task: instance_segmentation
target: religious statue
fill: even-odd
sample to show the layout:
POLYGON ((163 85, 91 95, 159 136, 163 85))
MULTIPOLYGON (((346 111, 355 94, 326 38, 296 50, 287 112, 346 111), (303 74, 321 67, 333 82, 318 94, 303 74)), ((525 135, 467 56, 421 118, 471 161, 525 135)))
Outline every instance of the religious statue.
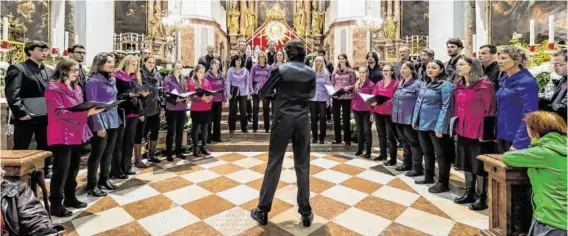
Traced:
POLYGON ((157 38, 155 37, 165 38, 166 33, 163 26, 161 19, 161 8, 159 2, 155 2, 153 13, 151 16, 150 21, 150 31, 149 33, 151 38, 157 38))
POLYGON ((231 7, 228 12, 229 18, 228 26, 229 32, 230 34, 234 35, 238 34, 239 30, 239 19, 240 13, 238 9, 237 8, 236 1, 232 1, 231 3, 231 7))
POLYGON ((296 12, 294 22, 294 28, 299 36, 301 37, 305 35, 305 17, 304 12, 303 5, 302 1, 298 1, 297 3, 296 1, 296 12))
POLYGON ((253 9, 253 5, 252 1, 248 3, 250 4, 249 5, 245 12, 246 26, 246 35, 248 36, 252 36, 257 25, 257 17, 255 13, 255 9, 253 9))
POLYGON ((383 27, 384 37, 391 40, 396 38, 396 25, 392 18, 393 17, 387 17, 383 27))
POLYGON ((323 27, 323 19, 324 13, 317 10, 314 10, 312 13, 312 34, 317 35, 317 34, 321 34, 323 27))

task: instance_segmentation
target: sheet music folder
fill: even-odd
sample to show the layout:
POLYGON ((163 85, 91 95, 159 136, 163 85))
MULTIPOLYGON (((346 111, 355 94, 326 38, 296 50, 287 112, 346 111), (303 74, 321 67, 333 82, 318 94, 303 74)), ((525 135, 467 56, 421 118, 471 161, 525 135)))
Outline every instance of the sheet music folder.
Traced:
POLYGON ((363 93, 358 92, 358 94, 365 102, 370 103, 376 102, 379 106, 380 105, 389 100, 391 98, 381 95, 374 95, 363 93))
POLYGON ((332 85, 324 85, 328 94, 331 96, 341 96, 345 94, 347 92, 343 89, 336 90, 332 85))
POLYGON ((125 101, 123 100, 117 100, 117 101, 105 103, 105 102, 88 101, 66 109, 70 111, 77 112, 86 111, 92 108, 96 108, 103 109, 107 110, 113 107, 117 106, 121 103, 125 101))

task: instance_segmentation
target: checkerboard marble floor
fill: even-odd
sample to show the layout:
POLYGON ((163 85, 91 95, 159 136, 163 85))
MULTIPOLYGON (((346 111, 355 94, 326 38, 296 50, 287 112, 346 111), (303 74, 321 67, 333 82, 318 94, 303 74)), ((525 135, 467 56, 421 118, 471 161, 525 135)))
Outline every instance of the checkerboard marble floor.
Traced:
POLYGON ((121 181, 119 189, 102 198, 92 198, 80 194, 79 199, 90 203, 87 209, 75 210, 73 216, 66 218, 53 218, 57 222, 63 224, 67 231, 67 235, 201 235, 395 235, 473 235, 488 226, 488 216, 484 213, 473 212, 467 209, 467 205, 457 205, 452 202, 453 193, 432 194, 427 191, 428 186, 415 185, 414 180, 391 168, 384 167, 379 162, 356 158, 344 153, 312 153, 310 171, 311 203, 315 217, 312 226, 308 228, 303 227, 297 210, 296 197, 297 189, 292 154, 287 152, 281 177, 269 217, 269 224, 263 228, 250 218, 250 210, 256 206, 268 157, 267 153, 241 153, 213 153, 213 157, 197 160, 177 160, 153 165, 127 180, 121 181))

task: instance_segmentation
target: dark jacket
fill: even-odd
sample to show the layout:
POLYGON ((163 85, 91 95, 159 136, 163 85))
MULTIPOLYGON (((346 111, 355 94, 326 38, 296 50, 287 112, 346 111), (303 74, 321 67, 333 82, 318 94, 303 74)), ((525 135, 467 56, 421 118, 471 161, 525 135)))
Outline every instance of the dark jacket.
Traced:
POLYGON ((567 118, 567 76, 563 76, 560 83, 556 88, 554 93, 550 100, 546 103, 544 107, 540 108, 547 111, 555 112, 559 115, 566 120, 567 118))
POLYGON ((14 183, 4 180, 1 185, 2 189, 1 196, 2 217, 5 222, 5 230, 9 232, 9 235, 29 235, 38 236, 54 234, 65 229, 60 225, 53 223, 44 207, 34 195, 29 186, 23 183, 14 183))
POLYGON ((151 116, 156 115, 160 113, 160 109, 162 93, 161 89, 157 88, 162 86, 161 78, 156 68, 154 68, 152 72, 148 71, 144 65, 141 70, 143 89, 151 91, 147 97, 143 98, 144 116, 151 116))
POLYGON ((288 116, 289 117, 298 117, 309 114, 309 101, 315 96, 316 82, 316 75, 313 70, 302 62, 287 62, 272 70, 267 81, 261 89, 259 93, 260 96, 265 99, 273 99, 274 109, 274 117, 288 116))
MULTIPOLYGON (((198 61, 198 64, 200 64, 204 66, 206 71, 209 71, 211 64, 211 62, 213 59, 217 59, 221 63, 221 62, 220 58, 214 56, 205 55, 201 57, 200 57, 198 61)), ((222 68, 222 65, 220 65, 219 69, 220 68, 222 68)))
POLYGON ((37 117, 27 121, 18 120, 30 113, 24 105, 22 99, 28 98, 43 97, 49 80, 50 80, 53 74, 53 71, 43 65, 39 65, 30 59, 26 60, 26 61, 16 65, 9 66, 5 77, 6 86, 5 87, 5 93, 8 105, 14 116, 14 123, 23 123, 32 122, 38 119, 45 119, 45 117, 37 117))
POLYGON ((457 55, 459 56, 454 59, 451 59, 444 63, 445 69, 448 75, 448 80, 452 82, 453 84, 456 80, 456 77, 457 63, 462 57, 462 55, 457 55))
MULTIPOLYGON (((80 87, 82 91, 86 91, 85 88, 86 81, 88 77, 88 75, 87 73, 81 64, 79 64, 79 74, 77 80, 78 80, 77 83, 80 87)), ((86 93, 83 93, 83 100, 86 101, 86 93)))
POLYGON ((372 70, 369 66, 368 69, 368 76, 371 81, 375 84, 379 81, 382 80, 382 75, 381 66, 377 63, 373 69, 372 70))
POLYGON ((238 55, 241 55, 244 59, 245 57, 244 63, 244 67, 250 72, 252 68, 253 64, 252 57, 245 54, 238 53, 240 54, 238 55))
POLYGON ((118 70, 113 73, 113 75, 116 79, 117 95, 117 100, 126 100, 118 106, 119 108, 118 113, 119 111, 120 117, 126 116, 131 117, 136 117, 144 114, 144 110, 142 105, 141 98, 135 97, 130 97, 128 93, 137 93, 140 91, 137 80, 135 75, 129 75, 125 72, 121 70, 118 70))
POLYGON ((502 74, 500 70, 497 62, 496 61, 485 67, 486 66, 483 67, 484 71, 484 76, 488 78, 490 82, 491 82, 495 85, 494 86, 496 92, 499 88, 499 80, 502 74))
POLYGON ((272 52, 268 50, 266 52, 267 61, 268 65, 272 65, 275 62, 276 58, 276 51, 272 52))

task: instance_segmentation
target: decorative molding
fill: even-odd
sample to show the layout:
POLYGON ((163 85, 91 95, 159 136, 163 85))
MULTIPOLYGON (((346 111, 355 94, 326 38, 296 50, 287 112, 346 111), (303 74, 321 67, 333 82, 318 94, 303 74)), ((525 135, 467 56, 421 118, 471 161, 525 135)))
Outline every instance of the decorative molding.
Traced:
POLYGON ((228 35, 221 27, 221 25, 217 22, 213 20, 209 20, 192 18, 193 19, 189 19, 189 23, 191 24, 206 25, 212 26, 216 28, 224 37, 227 37, 228 35))
POLYGON ((332 23, 328 28, 328 29, 326 33, 325 31, 324 38, 327 38, 332 30, 334 30, 335 27, 340 27, 345 26, 356 25, 356 20, 354 19, 350 19, 348 20, 337 20, 332 23))

